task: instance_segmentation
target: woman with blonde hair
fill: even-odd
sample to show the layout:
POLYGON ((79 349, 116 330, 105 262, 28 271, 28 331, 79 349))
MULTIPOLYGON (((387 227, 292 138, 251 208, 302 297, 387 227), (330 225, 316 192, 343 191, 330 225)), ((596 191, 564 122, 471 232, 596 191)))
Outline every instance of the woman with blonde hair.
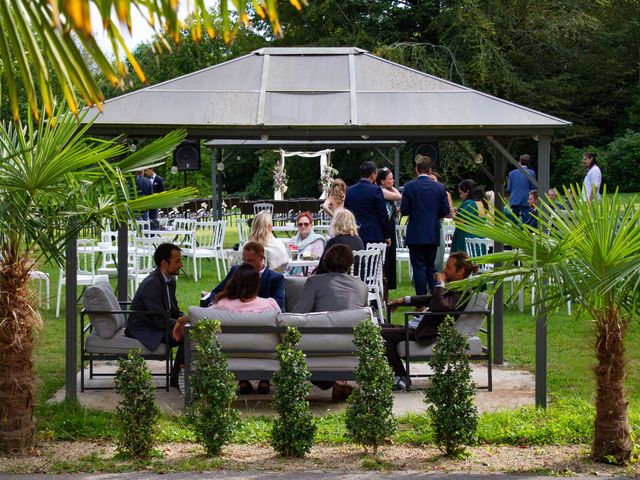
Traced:
POLYGON ((266 211, 262 211, 255 216, 252 223, 250 234, 248 240, 257 242, 264 247, 267 266, 272 270, 279 272, 283 272, 290 259, 289 253, 283 242, 275 237, 272 232, 273 225, 272 221, 272 217, 270 213, 266 211))
POLYGON ((346 183, 340 179, 335 179, 330 186, 327 193, 327 197, 322 206, 322 208, 329 216, 333 216, 336 210, 344 207, 344 203, 346 195, 346 183))
MULTIPOLYGON (((338 244, 348 245, 353 251, 365 249, 364 243, 358 235, 358 231, 356 221, 352 212, 343 208, 334 211, 330 227, 330 236, 332 237, 327 243, 325 247, 325 253, 332 246, 338 244)), ((327 271, 324 265, 324 252, 320 260, 319 265, 315 272, 317 274, 326 273, 327 271)))

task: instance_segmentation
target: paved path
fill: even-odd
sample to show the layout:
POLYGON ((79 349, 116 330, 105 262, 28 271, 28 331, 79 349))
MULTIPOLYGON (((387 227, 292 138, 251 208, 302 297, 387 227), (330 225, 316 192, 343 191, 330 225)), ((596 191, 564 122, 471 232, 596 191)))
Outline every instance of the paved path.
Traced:
MULTIPOLYGON (((535 376, 528 372, 493 367, 493 391, 477 390, 476 403, 480 412, 517 408, 535 404, 535 376)), ((410 392, 398 392, 394 394, 394 415, 424 412, 423 391, 419 390, 428 384, 428 379, 416 379, 410 392)), ((78 391, 78 399, 83 406, 106 411, 115 411, 116 405, 120 398, 113 390, 85 390, 84 394, 78 391)), ((274 415, 271 405, 272 393, 268 395, 253 394, 240 396, 234 406, 240 409, 243 415, 274 415)), ((314 386, 309 397, 312 410, 318 415, 344 410, 345 403, 331 403, 331 390, 323 391, 314 386)), ((181 415, 184 410, 184 399, 174 390, 167 392, 163 389, 157 389, 156 396, 158 403, 163 410, 181 415)), ((484 364, 473 365, 473 375, 477 385, 487 385, 487 370, 484 364)), ((96 377, 92 380, 87 381, 87 385, 100 386, 113 386, 112 377, 96 377)), ((428 373, 429 367, 425 364, 412 365, 412 373, 421 374, 428 373)), ((112 364, 95 367, 96 373, 113 372, 115 366, 112 364)), ((58 402, 64 399, 65 391, 61 388, 51 401, 58 402)), ((162 371, 163 362, 148 362, 154 371, 162 371)), ((86 374, 88 379, 88 368, 86 374)))

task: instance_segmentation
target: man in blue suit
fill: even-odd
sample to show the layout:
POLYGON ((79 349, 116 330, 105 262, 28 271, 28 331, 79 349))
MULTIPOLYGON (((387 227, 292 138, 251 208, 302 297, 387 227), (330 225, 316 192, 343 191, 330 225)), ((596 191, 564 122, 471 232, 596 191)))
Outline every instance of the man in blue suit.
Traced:
POLYGON ((443 185, 429 178, 432 162, 429 156, 417 155, 416 160, 416 179, 407 183, 402 193, 401 214, 409 217, 405 242, 409 250, 411 264, 416 295, 425 295, 427 283, 432 293, 436 284, 435 275, 436 271, 435 264, 436 253, 440 240, 440 219, 449 214, 450 210, 446 191, 443 185))
MULTIPOLYGON (((285 284, 283 275, 264 266, 264 247, 256 242, 251 241, 244 244, 242 255, 244 263, 254 266, 260 273, 260 284, 258 296, 262 298, 273 298, 278 304, 283 312, 285 308, 285 284)), ((207 307, 214 303, 216 295, 224 290, 227 283, 237 270, 238 266, 234 266, 230 270, 222 282, 209 293, 205 292, 200 302, 200 307, 207 307)))
POLYGON ((360 181, 347 189, 344 207, 353 213, 359 226, 358 233, 364 244, 371 243, 385 242, 390 246, 390 238, 385 238, 387 230, 388 216, 382 191, 380 187, 375 184, 377 172, 377 168, 374 162, 368 161, 360 165, 360 181))

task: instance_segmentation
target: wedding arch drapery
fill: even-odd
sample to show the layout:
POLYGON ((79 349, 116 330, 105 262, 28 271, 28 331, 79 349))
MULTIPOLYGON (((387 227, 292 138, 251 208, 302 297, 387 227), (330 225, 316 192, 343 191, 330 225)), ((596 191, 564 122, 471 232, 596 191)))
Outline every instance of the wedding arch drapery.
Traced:
MULTIPOLYGON (((331 166, 331 153, 335 151, 332 149, 326 149, 314 152, 297 151, 293 152, 288 152, 283 149, 279 149, 280 159, 276 164, 276 172, 274 172, 274 178, 285 179, 285 158, 296 156, 306 158, 320 158, 320 178, 322 178, 323 174, 327 168, 331 166)), ((286 184, 282 182, 279 185, 274 182, 274 200, 282 200, 283 193, 286 191, 286 184)), ((323 193, 321 198, 325 198, 327 185, 323 186, 323 193)))

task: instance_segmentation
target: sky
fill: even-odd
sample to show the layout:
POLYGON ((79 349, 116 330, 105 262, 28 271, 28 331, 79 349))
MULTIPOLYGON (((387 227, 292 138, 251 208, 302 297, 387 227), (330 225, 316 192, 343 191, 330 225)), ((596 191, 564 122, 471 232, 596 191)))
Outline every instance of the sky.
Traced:
MULTIPOLYGON (((132 23, 132 35, 130 35, 126 27, 120 30, 128 47, 132 49, 139 43, 150 40, 153 35, 153 30, 147 23, 136 8, 132 7, 131 11, 132 23)), ((96 39, 105 52, 112 52, 110 43, 106 34, 102 28, 100 17, 97 7, 90 1, 91 17, 93 29, 96 33, 96 39)), ((183 20, 187 14, 189 2, 184 0, 180 0, 179 3, 178 17, 183 20)), ((208 8, 217 3, 216 0, 204 0, 208 8)))

